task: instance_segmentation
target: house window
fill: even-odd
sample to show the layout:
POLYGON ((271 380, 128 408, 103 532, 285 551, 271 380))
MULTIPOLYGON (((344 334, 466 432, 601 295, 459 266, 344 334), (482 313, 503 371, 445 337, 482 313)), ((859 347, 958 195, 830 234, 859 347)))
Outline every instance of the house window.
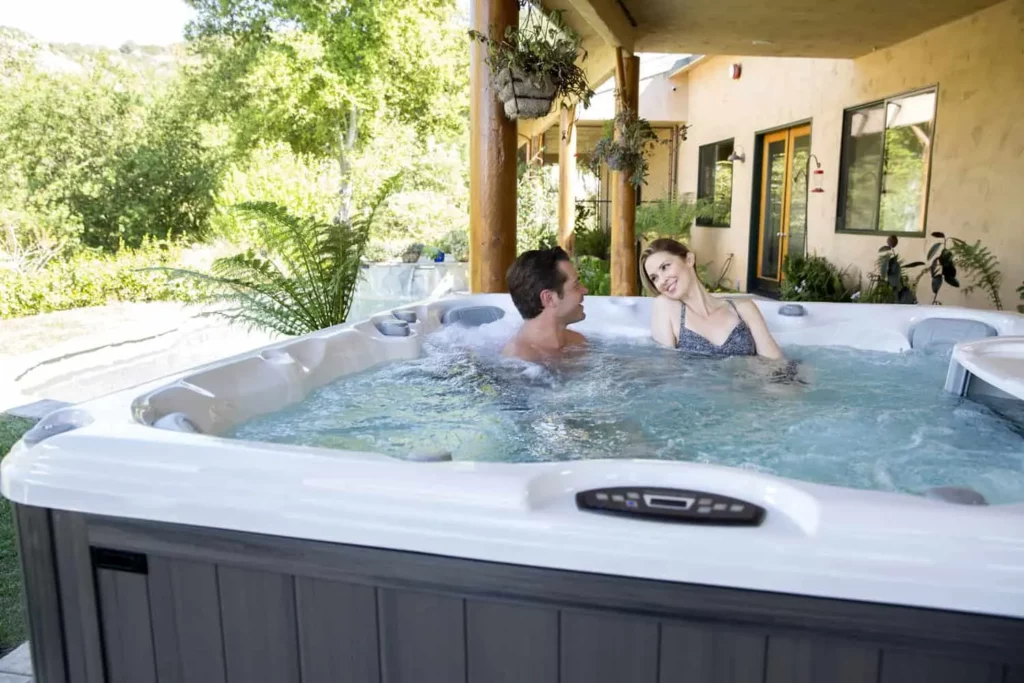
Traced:
POLYGON ((698 201, 704 200, 710 204, 711 215, 698 217, 696 223, 703 226, 729 227, 731 219, 732 185, 732 163, 729 159, 734 149, 733 139, 699 147, 699 162, 697 195, 698 201))
POLYGON ((933 145, 936 90, 932 88, 847 110, 844 114, 844 126, 840 173, 837 224, 837 231, 909 234, 924 234, 931 153, 933 145))

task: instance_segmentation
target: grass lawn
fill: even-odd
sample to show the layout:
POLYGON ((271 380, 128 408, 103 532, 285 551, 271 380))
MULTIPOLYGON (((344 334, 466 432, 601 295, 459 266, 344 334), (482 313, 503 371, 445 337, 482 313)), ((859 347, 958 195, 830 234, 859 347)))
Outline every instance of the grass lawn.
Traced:
MULTIPOLYGON (((0 653, 5 653, 23 642, 27 636, 22 610, 21 575, 12 517, 11 504, 0 495, 0 653)), ((5 456, 13 444, 34 422, 0 414, 0 455, 5 456)))

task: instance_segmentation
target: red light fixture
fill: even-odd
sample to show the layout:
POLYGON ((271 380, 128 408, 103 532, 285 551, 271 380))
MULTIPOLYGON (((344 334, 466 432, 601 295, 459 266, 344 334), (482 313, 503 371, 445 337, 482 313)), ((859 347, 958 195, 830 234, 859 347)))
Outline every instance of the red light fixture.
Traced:
POLYGON ((733 80, 737 80, 741 78, 742 72, 742 63, 733 63, 730 67, 730 78, 733 80))

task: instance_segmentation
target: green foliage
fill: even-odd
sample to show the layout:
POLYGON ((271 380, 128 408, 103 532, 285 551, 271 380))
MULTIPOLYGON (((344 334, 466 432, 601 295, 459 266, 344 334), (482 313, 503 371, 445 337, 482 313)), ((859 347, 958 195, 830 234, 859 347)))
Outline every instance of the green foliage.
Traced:
POLYGON ((932 236, 941 240, 930 247, 928 254, 929 263, 927 270, 922 270, 914 280, 913 288, 915 293, 919 282, 926 273, 931 276, 931 287, 933 294, 932 305, 938 304, 938 294, 944 282, 953 287, 959 287, 959 281, 957 277, 957 270, 953 254, 947 246, 950 241, 942 232, 933 232, 932 236))
POLYGON ((520 168, 517 190, 517 254, 528 250, 551 247, 557 245, 557 234, 558 186, 552 174, 553 167, 545 166, 527 165, 520 168))
POLYGON ((649 169, 647 157, 658 140, 657 134, 647 120, 639 117, 635 111, 624 109, 616 115, 611 129, 606 129, 604 136, 597 142, 591 155, 589 166, 594 173, 600 175, 601 164, 607 165, 609 169, 626 173, 631 184, 638 188, 645 184, 649 169), (615 132, 619 133, 619 140, 615 136, 615 132))
POLYGON ((25 249, 39 248, 57 252, 83 244, 113 251, 121 245, 139 246, 145 237, 201 237, 206 228, 218 177, 218 158, 203 142, 187 109, 178 105, 179 94, 161 83, 143 82, 138 75, 100 58, 81 74, 49 75, 30 68, 0 86, 0 163, 6 171, 0 177, 0 215, 10 236, 7 241, 25 249))
POLYGON ((840 269, 823 257, 815 255, 794 258, 786 257, 783 267, 783 280, 781 286, 781 299, 785 301, 828 302, 850 302, 852 293, 844 281, 846 270, 840 269))
POLYGON ((400 123, 414 125, 419 135, 461 131, 468 102, 468 59, 452 0, 359 0, 326 4, 300 0, 266 0, 259 2, 223 2, 219 0, 189 0, 198 17, 188 30, 194 48, 204 59, 204 67, 193 74, 198 101, 205 102, 210 115, 231 121, 237 147, 244 151, 265 142, 284 141, 296 152, 335 159, 351 151, 346 136, 353 121, 356 141, 362 143, 379 133, 383 112, 400 123))
POLYGON ((287 335, 299 335, 343 323, 347 318, 360 274, 361 262, 376 212, 393 192, 400 179, 396 177, 385 183, 372 203, 364 212, 343 223, 293 215, 279 205, 263 202, 240 205, 237 210, 258 224, 263 248, 216 260, 209 274, 178 270, 172 272, 211 286, 210 299, 228 305, 217 314, 251 327, 274 331, 287 335))
POLYGON ((869 275, 870 285, 858 300, 863 303, 885 303, 918 304, 915 292, 916 284, 920 278, 920 273, 912 287, 907 270, 924 266, 924 262, 905 263, 895 250, 899 239, 895 236, 888 236, 886 245, 879 249, 879 255, 876 272, 869 275))
MULTIPOLYGON (((980 241, 976 241, 973 245, 957 238, 951 238, 951 245, 949 249, 957 267, 964 272, 966 276, 971 278, 971 283, 961 291, 966 295, 976 289, 981 289, 988 297, 991 304, 998 310, 1002 310, 1003 307, 999 292, 1002 280, 1002 275, 998 268, 998 260, 980 241)), ((933 233, 936 237, 942 233, 933 233)))
POLYGON ((650 241, 662 237, 666 237, 685 242, 689 240, 693 223, 698 218, 711 218, 714 213, 714 204, 707 200, 694 200, 686 196, 675 199, 668 198, 642 203, 638 208, 636 214, 636 233, 650 241))
MULTIPOLYGON (((12 504, 5 498, 0 498, 0 651, 7 652, 22 643, 28 636, 22 609, 22 579, 17 542, 14 531, 14 522, 12 516, 12 504)), ((5 456, 13 445, 33 425, 33 421, 6 415, 0 413, 0 457, 5 456)))
POLYGON ((278 142, 255 147, 247 156, 235 160, 227 168, 216 198, 216 209, 211 221, 211 233, 241 246, 251 246, 258 243, 259 237, 252 221, 240 220, 240 215, 231 208, 241 204, 262 201, 271 202, 285 208, 292 214, 314 217, 326 221, 333 217, 337 209, 337 189, 340 179, 336 164, 308 155, 295 154, 286 144, 278 142))
POLYGON ((464 262, 469 260, 469 237, 468 230, 458 229, 453 229, 444 235, 437 243, 437 248, 447 255, 449 255, 457 261, 464 262))
POLYGON ((18 317, 90 306, 97 306, 119 301, 147 302, 172 300, 190 302, 198 301, 206 295, 200 283, 176 280, 164 272, 154 271, 150 268, 158 263, 172 266, 181 260, 182 248, 165 242, 146 240, 137 251, 125 249, 114 255, 85 250, 67 259, 54 259, 38 270, 16 270, 0 268, 0 319, 18 317))
POLYGON ((579 274, 580 280, 590 295, 606 296, 610 294, 610 261, 587 255, 578 255, 575 260, 575 265, 579 274))
MULTIPOLYGON (((1024 282, 1016 291, 1019 295, 1022 302, 1024 302, 1024 282)), ((1018 305, 1017 308, 1018 312, 1024 314, 1024 303, 1018 305)))
POLYGON ((593 94, 586 74, 576 61, 585 61, 587 54, 582 48, 582 38, 563 21, 563 10, 555 10, 544 16, 539 7, 524 1, 519 4, 527 9, 518 26, 507 26, 503 36, 496 40, 476 30, 469 30, 470 37, 486 45, 488 50, 487 62, 496 83, 506 83, 511 78, 522 78, 538 87, 549 79, 555 89, 555 96, 565 108, 579 103, 588 108, 593 94))

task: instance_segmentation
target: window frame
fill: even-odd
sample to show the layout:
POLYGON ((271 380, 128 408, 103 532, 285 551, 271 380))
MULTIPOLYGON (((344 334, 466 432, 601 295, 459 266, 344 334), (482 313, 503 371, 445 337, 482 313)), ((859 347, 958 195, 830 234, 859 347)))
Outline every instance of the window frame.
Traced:
MULTIPOLYGON (((698 169, 696 198, 699 202, 703 198, 701 194, 703 176, 701 163, 702 155, 702 151, 708 148, 715 148, 715 157, 717 160, 717 148, 722 145, 728 143, 732 145, 734 154, 735 150, 735 137, 705 144, 698 147, 698 169)), ((695 220, 695 224, 700 227, 719 228, 727 229, 731 228, 732 218, 732 204, 735 182, 735 177, 733 173, 730 178, 729 198, 730 212, 730 221, 727 223, 716 223, 714 217, 706 219, 698 216, 695 220)), ((714 200, 713 194, 711 199, 714 200)))
POLYGON ((843 112, 840 147, 840 158, 837 182, 837 199, 834 229, 835 234, 911 237, 921 238, 927 236, 927 224, 930 199, 930 184, 937 126, 939 95, 938 83, 900 93, 847 108, 843 112), (886 143, 884 132, 887 128, 883 128, 882 147, 879 164, 879 176, 880 180, 876 206, 874 227, 870 229, 854 229, 840 226, 844 221, 845 204, 848 192, 845 170, 849 152, 846 142, 847 138, 848 116, 853 113, 882 105, 884 118, 890 102, 908 97, 927 93, 935 93, 935 107, 932 113, 932 142, 929 148, 927 161, 928 171, 924 187, 925 199, 921 222, 922 229, 916 232, 894 231, 882 231, 877 228, 881 215, 882 184, 883 180, 882 169, 885 163, 886 143))

